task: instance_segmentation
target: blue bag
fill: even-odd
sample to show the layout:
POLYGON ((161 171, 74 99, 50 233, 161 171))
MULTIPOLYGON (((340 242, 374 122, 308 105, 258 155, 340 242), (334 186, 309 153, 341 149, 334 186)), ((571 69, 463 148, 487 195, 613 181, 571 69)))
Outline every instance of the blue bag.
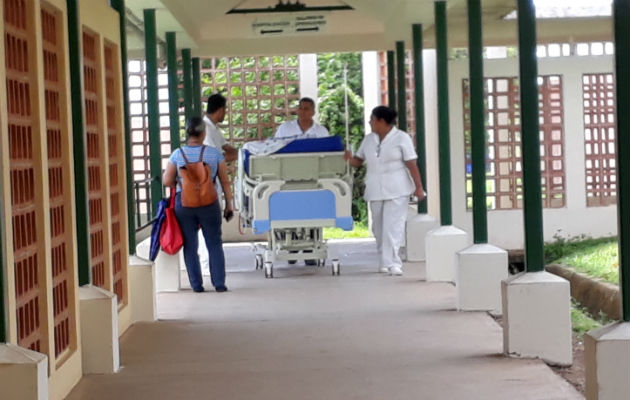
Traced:
POLYGON ((160 249, 160 235, 161 229, 166 217, 166 210, 169 205, 169 198, 163 198, 158 204, 157 209, 156 218, 153 224, 151 232, 151 237, 149 258, 153 262, 156 258, 160 249))

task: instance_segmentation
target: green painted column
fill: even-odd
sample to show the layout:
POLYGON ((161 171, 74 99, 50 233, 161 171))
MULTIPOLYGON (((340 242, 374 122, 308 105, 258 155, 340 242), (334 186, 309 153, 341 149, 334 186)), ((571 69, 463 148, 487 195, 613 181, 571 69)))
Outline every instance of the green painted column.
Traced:
POLYGON ((76 225, 76 242, 79 286, 91 283, 89 225, 88 191, 86 157, 86 138, 84 120, 83 71, 80 17, 78 0, 67 0, 68 37, 71 97, 73 140, 74 174, 76 225))
POLYGON ((184 108, 185 118, 187 122, 190 117, 194 115, 193 96, 192 69, 191 49, 181 49, 182 61, 183 76, 184 96, 184 108))
POLYGON ((487 243, 487 218, 486 189, 485 184, 486 180, 485 163, 486 145, 484 95, 483 58, 481 0, 467 0, 468 16, 469 60, 470 113, 471 125, 471 141, 473 208, 473 228, 474 244, 480 244, 487 243))
POLYGON ((200 58, 194 57, 192 60, 192 72, 193 94, 193 108, 195 116, 200 116, 204 113, 202 112, 201 95, 201 79, 200 62, 200 58))
POLYGON ((161 158, 160 131, 159 110, 158 83, 158 77, 156 31, 156 17, 154 9, 144 9, 145 46, 146 71, 147 89, 147 99, 149 142, 151 186, 151 195, 152 209, 154 213, 157 211, 157 204, 161 200, 162 196, 161 173, 162 175, 161 158))
POLYGON ((398 122, 398 128, 404 131, 407 131, 407 122, 406 81, 405 48, 404 41, 396 41, 396 50, 397 82, 397 100, 398 122))
POLYGON ((133 182, 132 155, 131 148, 131 128, 130 121, 128 73, 127 45, 126 26, 126 13, 125 0, 111 0, 111 5, 119 14, 120 38, 123 96, 124 130, 125 144, 126 185, 127 191, 127 205, 129 248, 129 254, 135 254, 136 243, 135 232, 135 226, 133 222, 135 219, 135 204, 133 182))
POLYGON ((619 256, 620 287, 622 298, 622 317, 624 322, 630 322, 630 111, 630 0, 614 0, 613 9, 615 48, 616 98, 617 114, 617 150, 618 216, 619 256))
MULTIPOLYGON (((4 235, 4 229, 0 229, 0 343, 6 342, 8 336, 7 329, 8 326, 6 309, 8 302, 5 285, 7 281, 6 276, 7 273, 4 246, 6 243, 4 235)), ((6 226, 6 220, 4 216, 4 207, 3 196, 0 196, 0 227, 6 226)), ((1 175, 0 173, 0 187, 6 188, 1 175)))
MULTIPOLYGON (((422 24, 412 24, 413 48, 414 81, 415 85, 414 92, 416 131, 416 147, 418 156, 417 163, 421 176, 423 187, 427 191, 426 174, 426 144, 424 100, 423 50, 423 35, 422 24)), ((418 204, 418 214, 427 214, 427 200, 425 199, 418 204)))
POLYGON ((521 130, 522 146, 523 181, 523 197, 525 240, 525 267, 528 272, 534 272, 543 271, 545 266, 543 248, 544 244, 542 210, 540 157, 539 103, 537 62, 536 49, 536 25, 535 8, 532 0, 518 0, 519 67, 520 75, 521 130))
POLYGON ((451 171, 450 170, 450 143, 449 98, 448 53, 446 1, 437 1, 435 5, 436 56, 438 125, 439 169, 440 217, 440 222, 442 226, 447 226, 452 225, 451 171))
POLYGON ((395 55, 394 51, 387 51, 387 67, 388 89, 388 102, 387 106, 391 108, 395 108, 396 102, 395 77, 396 79, 395 72, 395 55))
POLYGON ((168 74, 169 110, 170 135, 171 149, 173 150, 181 146, 180 129, 179 106, 178 79, 178 66, 176 42, 176 32, 166 32, 166 39, 167 64, 168 74))

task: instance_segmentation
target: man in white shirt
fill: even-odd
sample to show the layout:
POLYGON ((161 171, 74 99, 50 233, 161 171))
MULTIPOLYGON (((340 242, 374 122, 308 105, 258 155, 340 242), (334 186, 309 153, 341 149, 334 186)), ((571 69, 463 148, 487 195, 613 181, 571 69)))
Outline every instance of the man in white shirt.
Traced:
POLYGON ((224 120, 226 113, 226 98, 220 94, 213 94, 208 98, 206 114, 203 119, 205 124, 206 132, 206 136, 204 140, 204 144, 218 149, 223 151, 226 162, 234 161, 237 157, 237 150, 227 142, 217 125, 224 120))
MULTIPOLYGON (((219 123, 223 122, 226 114, 226 98, 219 93, 208 96, 206 114, 203 119, 206 133, 203 143, 208 146, 213 147, 224 153, 225 161, 228 162, 236 160, 238 154, 236 148, 228 144, 221 131, 218 127, 219 123)), ((202 268, 209 268, 209 256, 206 246, 202 244, 205 240, 201 231, 199 231, 199 243, 198 252, 202 268)), ((223 198, 221 185, 215 185, 219 199, 223 198)))
POLYGON ((285 138, 294 137, 298 139, 305 138, 316 138, 329 136, 329 133, 327 129, 314 121, 313 117, 315 114, 315 104, 312 98, 304 97, 299 100, 299 105, 297 111, 298 120, 288 121, 282 124, 277 130, 274 136, 276 138, 285 138))

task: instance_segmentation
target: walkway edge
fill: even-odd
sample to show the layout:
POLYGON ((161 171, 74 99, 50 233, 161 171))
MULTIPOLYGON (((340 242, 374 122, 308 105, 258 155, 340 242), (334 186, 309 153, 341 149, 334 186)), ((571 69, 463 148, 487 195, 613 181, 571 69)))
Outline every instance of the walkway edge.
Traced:
POLYGON ((548 264, 545 269, 549 272, 567 279, 570 283, 571 296, 587 309, 593 315, 597 316, 603 313, 609 318, 617 320, 621 318, 621 296, 618 286, 606 282, 600 281, 582 273, 576 271, 569 266, 560 264, 548 264))

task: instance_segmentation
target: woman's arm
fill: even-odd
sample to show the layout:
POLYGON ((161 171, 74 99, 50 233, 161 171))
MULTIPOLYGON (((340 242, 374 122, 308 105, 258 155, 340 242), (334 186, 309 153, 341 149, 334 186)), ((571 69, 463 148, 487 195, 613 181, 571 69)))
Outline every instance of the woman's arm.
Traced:
POLYGON ((349 150, 346 150, 344 154, 344 160, 348 161, 351 166, 356 168, 362 166, 364 162, 364 160, 355 156, 353 156, 349 150))
POLYGON ((414 194, 418 197, 418 201, 422 201, 425 197, 424 190, 422 185, 420 173, 415 159, 407 161, 405 161, 405 164, 408 169, 416 187, 414 194))
POLYGON ((173 163, 169 161, 163 174, 162 179, 162 184, 167 187, 170 187, 175 186, 176 182, 176 178, 177 172, 176 167, 173 163))
POLYGON ((226 205, 225 210, 232 210, 233 197, 229 180, 226 162, 224 161, 220 161, 218 169, 218 174, 225 198, 226 205))

